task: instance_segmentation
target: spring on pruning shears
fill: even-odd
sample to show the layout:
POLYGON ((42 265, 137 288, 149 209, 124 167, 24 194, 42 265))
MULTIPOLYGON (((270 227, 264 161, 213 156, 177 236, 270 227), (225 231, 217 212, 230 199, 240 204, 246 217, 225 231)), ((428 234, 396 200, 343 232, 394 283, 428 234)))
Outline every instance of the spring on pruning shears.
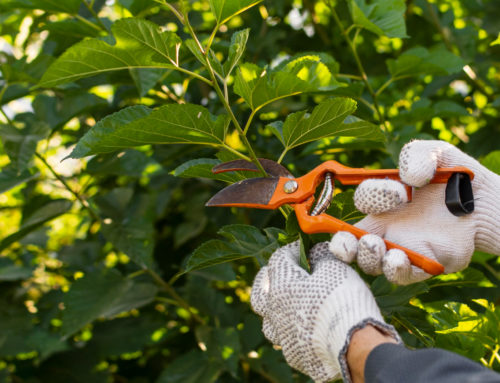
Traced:
POLYGON ((310 214, 312 216, 316 216, 320 214, 325 212, 329 207, 331 203, 333 197, 334 191, 332 180, 332 173, 326 172, 323 187, 317 203, 313 209, 310 214))

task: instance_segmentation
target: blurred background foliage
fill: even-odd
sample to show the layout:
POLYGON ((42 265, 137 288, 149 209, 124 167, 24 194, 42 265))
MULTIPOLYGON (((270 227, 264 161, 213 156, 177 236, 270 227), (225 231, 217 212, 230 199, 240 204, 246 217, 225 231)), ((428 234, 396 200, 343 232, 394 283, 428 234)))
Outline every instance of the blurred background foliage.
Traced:
MULTIPOLYGON (((105 116, 134 105, 158 106, 188 103, 204 105, 213 115, 225 114, 222 102, 208 83, 196 77, 209 75, 187 48, 180 51, 182 66, 194 76, 165 68, 109 71, 62 84, 37 86, 51 64, 71 46, 91 37, 113 44, 111 26, 118 20, 132 17, 146 19, 186 40, 190 33, 165 3, 148 0, 2 0, 0 7, 0 166, 0 382, 203 382, 306 382, 310 379, 288 368, 280 352, 262 337, 260 320, 249 308, 250 285, 257 270, 277 247, 300 236, 293 216, 284 219, 280 212, 204 207, 205 202, 226 183, 207 177, 207 170, 221 159, 231 159, 231 150, 248 156, 248 148, 233 125, 225 135, 225 149, 195 145, 149 145, 60 162, 72 152, 77 141, 105 116)), ((222 21, 213 10, 221 1, 184 1, 193 30, 205 42, 217 25, 212 45, 215 63, 229 57, 232 34, 250 27, 242 68, 279 68, 279 64, 313 51, 328 68, 330 87, 276 100, 256 110, 232 91, 228 98, 240 125, 252 118, 246 137, 258 157, 280 159, 297 176, 332 158, 352 167, 396 167, 399 149, 412 138, 447 140, 482 161, 488 168, 500 173, 500 2, 493 0, 292 0, 230 2, 234 16, 222 21), (373 123, 383 132, 383 139, 330 136, 283 151, 278 128, 290 113, 308 109, 333 96, 347 96, 357 101, 356 118, 373 123)), ((467 270, 405 287, 392 286, 382 277, 366 277, 387 320, 396 327, 409 347, 440 347, 455 351, 500 371, 499 265, 496 257, 478 252, 467 270)), ((362 217, 352 205, 352 189, 340 188, 329 213, 352 222, 362 217)), ((235 83, 236 71, 223 79, 230 90, 235 83)), ((238 175, 222 179, 228 182, 238 179, 238 175)), ((328 237, 313 236, 311 243, 328 237)))

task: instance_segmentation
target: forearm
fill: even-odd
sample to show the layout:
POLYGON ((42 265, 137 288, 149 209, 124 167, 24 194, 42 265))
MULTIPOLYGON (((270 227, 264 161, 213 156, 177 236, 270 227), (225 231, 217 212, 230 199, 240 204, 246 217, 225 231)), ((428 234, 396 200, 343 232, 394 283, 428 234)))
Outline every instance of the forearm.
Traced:
POLYGON ((363 383, 365 380, 365 367, 367 359, 372 350, 381 344, 388 343, 396 344, 398 342, 392 337, 384 334, 371 325, 367 325, 367 326, 357 331, 352 335, 347 352, 347 360, 351 376, 353 383, 363 383))
POLYGON ((370 383, 392 383, 410 381, 416 383, 438 382, 442 383, 469 382, 478 382, 487 383, 500 382, 500 375, 493 371, 459 355, 440 349, 407 350, 403 345, 385 344, 378 345, 368 356, 364 372, 365 382, 370 383))
POLYGON ((500 381, 500 375, 474 362, 459 355, 440 349, 409 350, 399 344, 390 336, 384 334, 372 326, 369 325, 353 333, 347 353, 347 359, 351 376, 353 383, 387 383, 409 381, 410 376, 412 382, 418 383, 437 382, 443 383, 454 382, 482 382, 487 383, 500 381))

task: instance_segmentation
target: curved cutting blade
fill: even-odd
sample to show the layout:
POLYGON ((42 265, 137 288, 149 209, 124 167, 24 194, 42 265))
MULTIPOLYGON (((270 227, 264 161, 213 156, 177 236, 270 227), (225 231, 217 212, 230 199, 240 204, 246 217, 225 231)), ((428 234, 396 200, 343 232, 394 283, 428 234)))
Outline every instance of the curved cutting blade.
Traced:
MULTIPOLYGON (((234 171, 252 171, 257 172, 259 170, 255 164, 251 162, 244 160, 234 160, 228 162, 222 163, 211 169, 214 174, 225 172, 234 171)), ((269 159, 259 158, 259 161, 267 174, 273 177, 282 177, 293 178, 293 176, 285 167, 278 163, 269 159)))
POLYGON ((250 178, 231 185, 223 189, 213 196, 206 204, 206 206, 229 206, 271 209, 267 204, 269 203, 276 189, 279 179, 280 178, 271 177, 267 178, 250 178))

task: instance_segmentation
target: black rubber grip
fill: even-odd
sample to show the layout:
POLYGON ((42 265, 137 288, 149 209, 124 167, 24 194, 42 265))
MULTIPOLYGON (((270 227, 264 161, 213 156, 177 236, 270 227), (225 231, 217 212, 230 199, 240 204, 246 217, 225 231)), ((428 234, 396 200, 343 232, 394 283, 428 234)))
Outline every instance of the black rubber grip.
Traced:
POLYGON ((474 210, 474 201, 471 181, 469 175, 465 173, 454 173, 448 180, 445 195, 445 202, 448 209, 454 216, 463 216, 472 213, 474 210))

